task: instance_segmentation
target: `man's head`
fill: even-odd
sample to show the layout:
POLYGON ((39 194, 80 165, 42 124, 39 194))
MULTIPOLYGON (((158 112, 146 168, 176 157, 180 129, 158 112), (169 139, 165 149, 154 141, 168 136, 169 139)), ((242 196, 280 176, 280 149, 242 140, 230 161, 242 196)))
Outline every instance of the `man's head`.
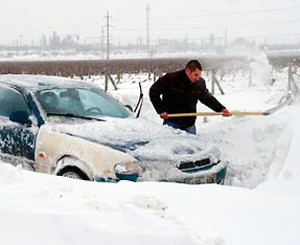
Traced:
POLYGON ((191 60, 186 64, 185 71, 188 77, 191 82, 195 82, 198 81, 198 80, 201 75, 202 71, 202 67, 198 60, 191 60))

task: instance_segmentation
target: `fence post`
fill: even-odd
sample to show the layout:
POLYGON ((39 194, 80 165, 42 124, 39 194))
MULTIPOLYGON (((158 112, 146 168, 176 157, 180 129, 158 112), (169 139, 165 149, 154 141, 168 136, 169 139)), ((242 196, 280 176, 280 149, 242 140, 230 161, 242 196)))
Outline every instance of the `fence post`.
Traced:
POLYGON ((212 72, 211 79, 211 92, 214 96, 215 92, 215 83, 214 79, 215 75, 214 74, 214 70, 210 71, 212 72))
POLYGON ((222 95, 226 94, 225 93, 221 86, 219 81, 218 80, 215 75, 215 71, 214 73, 213 71, 212 78, 215 84, 216 83, 218 87, 218 88, 222 95))
POLYGON ((157 82, 156 81, 156 72, 154 70, 153 75, 153 83, 157 82))
POLYGON ((249 82, 248 87, 251 87, 252 85, 252 71, 250 68, 249 78, 249 82))
POLYGON ((288 91, 291 91, 292 87, 292 81, 293 77, 292 73, 291 66, 289 66, 288 71, 288 91))
POLYGON ((120 82, 122 76, 121 73, 123 74, 124 73, 120 71, 122 70, 118 69, 117 78, 117 83, 121 83, 120 82))
POLYGON ((108 89, 108 73, 107 68, 104 69, 105 77, 105 85, 104 90, 107 91, 108 89))
POLYGON ((115 90, 119 90, 118 89, 115 83, 113 78, 112 78, 111 74, 108 73, 108 76, 111 82, 114 87, 115 90))

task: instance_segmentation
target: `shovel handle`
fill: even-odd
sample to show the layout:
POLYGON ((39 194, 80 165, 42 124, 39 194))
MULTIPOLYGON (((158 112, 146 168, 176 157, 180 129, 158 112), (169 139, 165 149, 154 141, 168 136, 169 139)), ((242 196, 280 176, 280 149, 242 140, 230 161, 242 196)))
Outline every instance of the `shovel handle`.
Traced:
MULTIPOLYGON (((182 117, 199 116, 212 116, 223 115, 223 113, 221 112, 198 112, 194 113, 184 113, 168 114, 168 117, 182 117)), ((268 113, 267 112, 259 111, 231 111, 230 114, 233 115, 268 115, 268 113)))

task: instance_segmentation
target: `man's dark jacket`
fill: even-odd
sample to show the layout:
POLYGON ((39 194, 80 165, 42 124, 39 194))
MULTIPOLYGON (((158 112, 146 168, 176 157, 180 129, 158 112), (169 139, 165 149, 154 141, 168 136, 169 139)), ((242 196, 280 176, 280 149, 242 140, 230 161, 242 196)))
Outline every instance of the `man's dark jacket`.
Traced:
MULTIPOLYGON (((150 89, 150 99, 156 110, 158 114, 165 112, 169 114, 176 113, 191 113, 196 112, 196 105, 198 100, 213 110, 217 112, 221 112, 225 107, 217 101, 215 97, 210 94, 206 87, 205 81, 202 77, 196 82, 191 82, 185 72, 185 70, 175 71, 177 72, 168 73, 154 83, 150 89)), ((194 125, 196 117, 175 117, 173 118, 169 118, 168 120, 176 123, 184 128, 194 125)))

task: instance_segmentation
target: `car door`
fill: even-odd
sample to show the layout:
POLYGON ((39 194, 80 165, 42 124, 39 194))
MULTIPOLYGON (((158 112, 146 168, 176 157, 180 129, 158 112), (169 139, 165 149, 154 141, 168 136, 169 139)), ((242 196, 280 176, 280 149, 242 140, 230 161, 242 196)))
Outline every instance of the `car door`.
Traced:
POLYGON ((20 164, 31 169, 33 168, 34 159, 35 143, 36 136, 38 131, 38 127, 33 115, 32 111, 27 103, 25 95, 16 89, 10 87, 0 86, 0 153, 1 157, 15 165, 20 164), (20 122, 12 121, 12 115, 17 112, 24 112, 18 115, 26 114, 30 116, 30 123, 24 123, 20 122))

